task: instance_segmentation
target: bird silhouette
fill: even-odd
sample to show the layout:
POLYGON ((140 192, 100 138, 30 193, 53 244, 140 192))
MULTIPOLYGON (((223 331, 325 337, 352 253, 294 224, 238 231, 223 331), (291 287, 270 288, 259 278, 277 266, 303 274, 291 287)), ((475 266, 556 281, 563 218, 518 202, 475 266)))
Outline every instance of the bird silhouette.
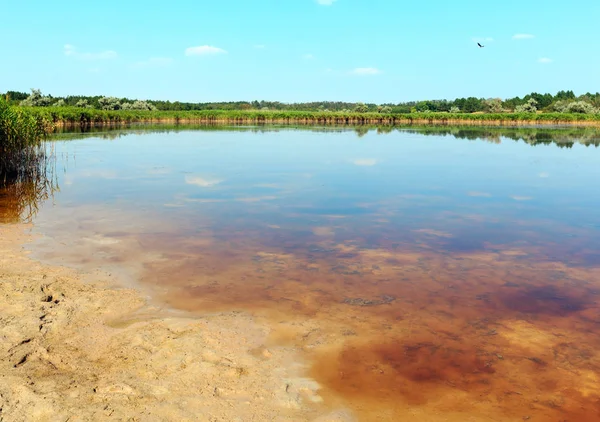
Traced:
POLYGON ((477 44, 480 48, 483 48, 485 46, 481 45, 478 41, 477 44))

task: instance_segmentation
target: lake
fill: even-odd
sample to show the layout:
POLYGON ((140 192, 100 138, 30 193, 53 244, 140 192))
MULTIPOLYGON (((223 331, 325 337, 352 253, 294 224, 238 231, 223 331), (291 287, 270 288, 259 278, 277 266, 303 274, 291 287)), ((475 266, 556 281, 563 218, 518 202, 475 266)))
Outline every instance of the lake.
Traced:
POLYGON ((51 141, 56 157, 54 177, 58 190, 40 205, 31 223, 39 238, 28 248, 41 260, 91 271, 100 268, 119 274, 124 282, 147 290, 154 301, 199 315, 209 312, 247 311, 271 326, 271 343, 297 346, 312 365, 310 375, 320 383, 325 404, 346 403, 364 420, 591 421, 600 419, 600 218, 598 214, 600 203, 600 134, 590 129, 352 128, 237 127, 138 128, 81 134, 61 134, 51 141))

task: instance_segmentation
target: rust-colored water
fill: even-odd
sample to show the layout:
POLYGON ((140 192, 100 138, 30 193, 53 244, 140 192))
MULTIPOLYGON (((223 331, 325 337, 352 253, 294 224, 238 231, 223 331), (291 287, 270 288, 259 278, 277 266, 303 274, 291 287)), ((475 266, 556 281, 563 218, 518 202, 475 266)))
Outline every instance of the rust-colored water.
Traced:
POLYGON ((321 383, 325 406, 350 406, 361 421, 600 421, 600 262, 598 226, 591 208, 600 201, 597 193, 579 181, 591 180, 598 151, 562 151, 552 145, 536 152, 529 145, 470 143, 437 139, 433 142, 399 133, 368 139, 366 144, 353 144, 341 134, 309 134, 291 131, 292 135, 222 134, 190 145, 184 137, 181 152, 166 152, 158 147, 162 138, 133 140, 108 147, 99 140, 80 144, 84 154, 88 150, 90 166, 67 172, 67 183, 54 207, 43 209, 37 221, 38 230, 50 237, 36 247, 39 256, 71 265, 131 270, 133 276, 169 305, 200 314, 224 310, 246 310, 272 325, 272 344, 293 344, 303 349, 312 366, 309 374, 321 383), (156 148, 152 160, 141 158, 120 168, 94 168, 97 158, 129 156, 139 143, 156 148), (89 183, 101 200, 90 199, 89 183), (245 149, 254 140, 258 153, 245 149), (251 155, 257 160, 250 168, 246 160, 251 155), (343 148, 352 151, 336 161, 343 148))
POLYGON ((599 346, 600 307, 597 303, 600 269, 570 267, 562 263, 541 261, 526 250, 497 248, 492 252, 480 251, 447 255, 431 250, 404 248, 363 249, 356 245, 326 241, 319 244, 323 251, 283 251, 257 244, 234 243, 223 249, 197 246, 196 253, 169 255, 169 263, 149 263, 143 280, 154 285, 170 284, 165 299, 176 307, 197 312, 230 309, 248 309, 269 319, 274 327, 274 342, 291 342, 303 348, 315 363, 311 374, 324 385, 328 400, 349 403, 362 415, 361 420, 410 420, 406 415, 417 411, 413 420, 464 420, 467 416, 484 420, 544 420, 595 421, 600 417, 599 346))

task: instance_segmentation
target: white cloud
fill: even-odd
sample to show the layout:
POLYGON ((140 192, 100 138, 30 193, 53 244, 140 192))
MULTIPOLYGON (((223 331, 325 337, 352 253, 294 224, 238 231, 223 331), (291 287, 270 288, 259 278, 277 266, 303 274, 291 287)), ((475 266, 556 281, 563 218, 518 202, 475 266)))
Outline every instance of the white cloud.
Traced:
POLYGON ((319 5, 330 6, 337 0, 316 0, 319 5))
POLYGON ((83 53, 77 51, 76 47, 70 44, 64 44, 64 55, 68 56, 83 60, 101 60, 114 59, 118 56, 116 52, 112 50, 108 50, 96 53, 85 52, 83 53))
POLYGON ((137 62, 132 65, 133 68, 139 68, 160 67, 164 67, 168 66, 173 63, 173 58, 161 57, 153 57, 147 60, 137 62))
POLYGON ((378 160, 373 158, 364 158, 360 159, 357 159, 353 161, 353 165, 354 164, 358 166, 373 166, 377 164, 378 160))
POLYGON ((311 60, 315 59, 315 56, 312 54, 304 54, 302 57, 307 60, 311 60))
POLYGON ((186 176, 185 179, 186 184, 193 185, 201 187, 211 187, 219 184, 224 181, 223 180, 211 178, 205 178, 198 176, 186 176))
POLYGON ((201 46, 188 47, 185 51, 185 55, 187 56, 206 55, 227 54, 227 50, 212 46, 205 45, 201 46))
POLYGON ((524 33, 521 33, 513 35, 512 39, 514 40, 518 40, 529 39, 535 38, 535 36, 531 34, 524 33))
POLYGON ((553 62, 553 60, 549 58, 545 57, 541 57, 543 58, 538 59, 538 63, 544 64, 548 64, 553 62))
POLYGON ((366 75, 376 75, 382 73, 379 69, 375 68, 371 68, 367 67, 369 68, 358 68, 354 69, 351 73, 357 75, 365 76, 366 75))
POLYGON ((550 177, 550 174, 546 172, 541 172, 540 174, 539 172, 539 177, 542 178, 546 178, 550 177))
POLYGON ((257 44, 252 47, 255 49, 265 49, 266 47, 266 45, 261 44, 257 44))

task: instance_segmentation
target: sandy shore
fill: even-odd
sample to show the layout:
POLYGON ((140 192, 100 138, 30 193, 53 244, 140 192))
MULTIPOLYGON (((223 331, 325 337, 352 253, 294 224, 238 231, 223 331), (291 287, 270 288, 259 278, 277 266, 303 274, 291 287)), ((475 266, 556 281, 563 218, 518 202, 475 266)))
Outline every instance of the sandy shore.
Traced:
POLYGON ((303 377, 305 370, 294 347, 264 347, 270 328, 258 324, 247 314, 234 312, 214 314, 198 318, 153 308, 139 291, 114 287, 119 282, 108 274, 86 275, 67 268, 45 265, 29 258, 22 246, 31 240, 26 225, 0 225, 0 417, 1 421, 73 421, 106 420, 157 421, 163 420, 196 421, 350 421, 355 419, 345 411, 326 409, 318 392, 319 387, 313 380, 303 377))

